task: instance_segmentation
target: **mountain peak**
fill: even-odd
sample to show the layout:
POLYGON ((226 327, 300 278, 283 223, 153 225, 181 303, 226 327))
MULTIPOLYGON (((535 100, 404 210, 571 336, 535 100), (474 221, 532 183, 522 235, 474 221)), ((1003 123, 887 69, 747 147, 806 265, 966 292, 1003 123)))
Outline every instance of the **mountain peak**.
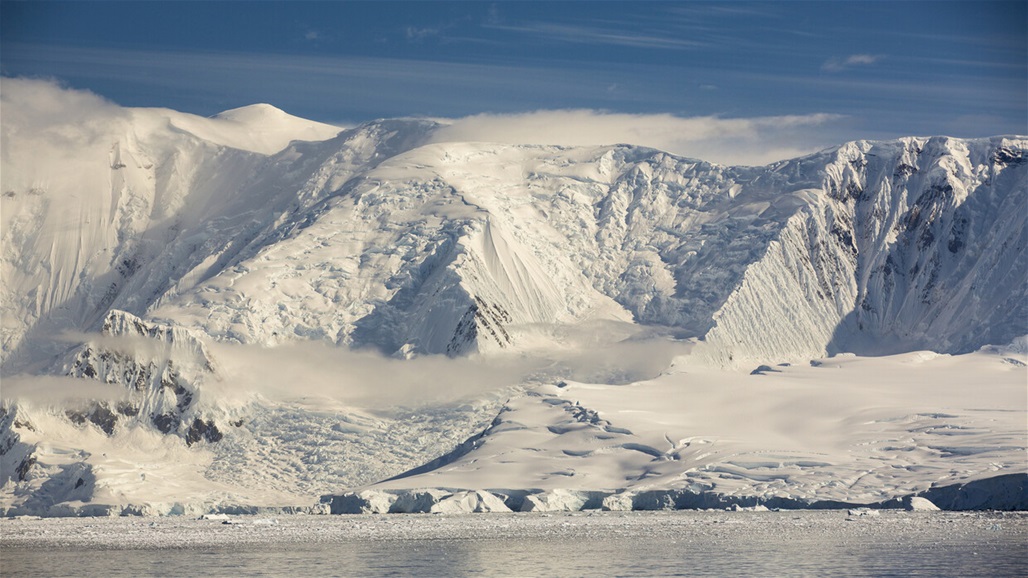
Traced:
POLYGON ((214 119, 229 120, 240 122, 246 122, 264 120, 275 118, 287 118, 293 116, 280 109, 270 104, 264 103, 258 103, 222 111, 213 117, 214 119))
POLYGON ((225 111, 208 118, 169 111, 165 113, 174 127, 216 144, 267 155, 278 153, 294 140, 311 141, 323 141, 334 137, 344 129, 335 126, 294 116, 269 104, 259 103, 225 111))

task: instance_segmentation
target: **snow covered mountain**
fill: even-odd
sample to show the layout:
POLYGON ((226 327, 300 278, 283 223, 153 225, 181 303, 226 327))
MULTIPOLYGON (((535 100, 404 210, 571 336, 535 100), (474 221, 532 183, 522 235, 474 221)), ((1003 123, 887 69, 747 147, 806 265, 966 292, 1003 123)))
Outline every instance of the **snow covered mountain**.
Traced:
MULTIPOLYGON (((289 124, 281 111, 261 104, 204 120, 165 111, 133 110, 89 148, 43 152, 34 160, 16 158, 37 142, 13 142, 4 169, 4 363, 19 359, 26 343, 65 330, 94 331, 111 309, 173 321, 223 341, 266 344, 313 339, 354 347, 373 346, 389 354, 460 354, 537 346, 553 327, 595 319, 631 320, 707 341, 707 355, 726 365, 799 359, 840 351, 885 354, 918 348, 964 353, 987 343, 1004 343, 1025 332, 1025 139, 984 139, 912 138, 883 143, 861 142, 762 168, 723 167, 628 145, 577 149, 466 143, 425 144, 436 125, 420 120, 380 121, 342 132, 328 141, 292 144, 273 155, 260 154, 289 124)), ((294 134, 323 134, 326 128, 291 119, 294 134)))
MULTIPOLYGON (((71 422, 93 424, 110 436, 135 427, 178 439, 188 447, 229 447, 257 420, 252 399, 236 403, 204 391, 230 388, 235 376, 221 368, 215 344, 270 347, 315 342, 348 351, 369 350, 400 359, 437 355, 494 359, 554 358, 575 354, 585 341, 607 343, 635 333, 691 344, 690 363, 729 370, 813 359, 844 352, 878 356, 920 350, 959 355, 1028 335, 1028 189, 1028 137, 1003 137, 969 140, 940 137, 857 142, 764 167, 727 167, 629 145, 570 147, 434 142, 440 123, 417 119, 380 120, 345 130, 292 117, 266 104, 244 107, 207 119, 170 111, 97 105, 92 117, 39 120, 43 113, 5 94, 2 163, 0 291, 3 374, 63 375, 117 385, 131 393, 67 413, 71 422), (597 327, 625 328, 594 336, 597 327)), ((442 412, 448 425, 421 439, 425 454, 411 453, 377 478, 332 474, 332 484, 367 483, 427 462, 481 429, 502 399, 442 412)), ((40 495, 28 480, 36 445, 16 425, 32 423, 30 404, 5 398, 3 478, 17 495, 40 495)), ((353 443, 384 444, 392 418, 348 408, 353 443)), ((522 385, 555 376, 554 370, 531 366, 522 385)), ((314 470, 307 462, 282 491, 314 470)), ((633 380, 613 367, 606 380, 633 380)))

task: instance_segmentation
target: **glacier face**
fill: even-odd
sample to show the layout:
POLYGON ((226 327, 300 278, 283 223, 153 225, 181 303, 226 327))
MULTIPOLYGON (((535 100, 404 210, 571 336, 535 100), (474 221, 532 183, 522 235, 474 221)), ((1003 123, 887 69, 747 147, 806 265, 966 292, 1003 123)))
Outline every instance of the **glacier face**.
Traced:
MULTIPOLYGON (((62 417, 116 438, 142 428, 199 448, 216 447, 213 458, 190 454, 194 468, 231 486, 242 482, 237 468, 276 471, 264 478, 278 491, 324 492, 323 484, 362 484, 411 468, 449 450, 493 419, 498 400, 443 410, 437 423, 417 433, 416 449, 400 451, 393 425, 404 419, 343 409, 329 417, 249 399, 235 405, 205 394, 226 378, 205 343, 274 346, 310 342, 404 358, 432 355, 506 358, 575 348, 568 335, 633 324, 679 340, 693 340, 692 358, 712 367, 733 368, 811 359, 842 352, 876 356, 922 349, 961 354, 1028 334, 1028 230, 1028 138, 1006 137, 966 140, 941 137, 857 142, 765 167, 727 167, 629 145, 582 147, 430 142, 440 123, 416 119, 383 120, 344 130, 297 119, 264 104, 205 119, 164 110, 115 108, 100 119, 72 119, 31 135, 5 119, 0 216, 3 235, 0 294, 4 374, 51 373, 115 384, 129 392, 126 398, 84 406, 62 417), (330 448, 296 440, 302 435, 280 424, 285 415, 338 442, 330 448), (339 471, 324 464, 328 454, 354 461, 354 470, 339 471), (384 453, 346 449, 353 442, 384 453)), ((83 464, 62 454, 48 464, 16 424, 49 423, 28 407, 4 407, 5 481, 20 481, 23 494, 48 483, 62 489, 53 496, 78 496, 83 464)))

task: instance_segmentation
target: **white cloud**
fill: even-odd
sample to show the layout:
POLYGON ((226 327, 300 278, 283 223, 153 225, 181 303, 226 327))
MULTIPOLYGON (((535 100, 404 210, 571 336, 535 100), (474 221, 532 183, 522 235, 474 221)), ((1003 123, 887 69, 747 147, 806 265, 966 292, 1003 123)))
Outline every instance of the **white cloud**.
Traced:
POLYGON ((121 385, 104 383, 97 381, 62 376, 40 375, 15 375, 4 377, 4 384, 2 395, 4 402, 17 402, 21 404, 27 403, 44 407, 51 406, 57 407, 75 405, 91 400, 100 401, 119 401, 129 398, 129 392, 121 385))
POLYGON ((558 41, 567 43, 620 46, 638 48, 673 49, 688 49, 707 46, 707 43, 676 35, 650 35, 630 33, 620 29, 606 28, 583 25, 539 22, 520 26, 502 25, 494 25, 489 27, 501 30, 524 33, 540 37, 546 41, 558 41))
MULTIPOLYGON (((0 188, 5 191, 20 191, 38 187, 74 190, 83 186, 84 174, 97 175, 96 167, 102 167, 112 143, 111 135, 127 126, 130 112, 91 92, 66 88, 53 81, 47 80, 1 77, 0 82, 0 153, 0 188)), ((8 223, 6 214, 2 223, 8 223)))
POLYGON ((443 356, 424 356, 411 359, 395 359, 369 351, 354 351, 315 342, 296 342, 272 348, 214 343, 209 346, 224 379, 204 385, 217 398, 240 402, 238 392, 257 393, 269 399, 281 401, 303 398, 328 398, 353 406, 371 408, 441 404, 493 392, 531 380, 555 381, 565 379, 595 383, 621 383, 653 378, 670 365, 673 358, 688 351, 690 344, 671 340, 658 331, 620 323, 597 323, 568 328, 563 342, 577 347, 530 356, 499 356, 491 358, 451 358, 443 356))
MULTIPOLYGON (((760 165, 816 151, 839 142, 838 123, 843 116, 823 113, 739 118, 712 116, 685 117, 668 114, 630 114, 605 112, 588 109, 542 110, 512 114, 482 114, 445 121, 449 125, 436 132, 435 142, 486 141, 516 144, 601 145, 624 143, 652 147, 675 154, 725 164, 760 165)), ((109 132, 121 120, 127 121, 128 111, 90 92, 65 88, 52 81, 4 78, 0 87, 3 109, 3 131, 5 140, 11 134, 32 134, 34 140, 44 140, 55 146, 62 140, 73 149, 109 132)), ((15 159, 5 157, 5 163, 15 159)))
POLYGON ((622 114, 577 109, 573 110, 544 110, 518 114, 480 114, 455 120, 437 132, 433 138, 434 142, 477 141, 500 142, 514 144, 539 144, 581 146, 604 145, 625 143, 652 147, 679 155, 726 164, 761 165, 815 151, 835 142, 817 132, 844 117, 840 115, 820 113, 815 114, 738 118, 724 118, 715 116, 681 117, 669 114, 622 114))
POLYGON ((0 81, 0 104, 3 110, 3 130, 5 135, 15 131, 25 136, 78 140, 83 138, 87 142, 99 133, 106 132, 106 128, 115 118, 124 118, 126 114, 119 106, 89 91, 66 88, 54 80, 2 77, 0 81), (67 126, 75 126, 77 130, 73 133, 68 131, 67 126))
POLYGON ((821 67, 823 71, 830 72, 839 72, 856 66, 871 65, 880 60, 882 56, 866 54, 856 54, 843 58, 832 58, 826 61, 821 67))

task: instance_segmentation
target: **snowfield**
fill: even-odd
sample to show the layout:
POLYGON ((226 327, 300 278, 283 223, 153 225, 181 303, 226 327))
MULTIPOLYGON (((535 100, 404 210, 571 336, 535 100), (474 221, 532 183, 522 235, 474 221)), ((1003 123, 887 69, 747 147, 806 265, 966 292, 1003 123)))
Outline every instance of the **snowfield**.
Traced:
POLYGON ((1008 136, 966 140, 938 136, 856 142, 764 167, 727 167, 632 145, 569 147, 434 141, 443 124, 423 119, 378 120, 348 130, 300 119, 263 104, 202 118, 169 110, 121 108, 93 95, 26 80, 4 79, 0 187, 0 309, 3 385, 0 413, 0 509, 10 515, 200 514, 204 513, 645 509, 716 506, 821 507, 832 505, 901 506, 918 494, 950 508, 1027 508, 1028 137, 1008 136))
MULTIPOLYGON (((1013 496, 996 496, 992 507, 1011 507, 1024 498, 1026 396, 1024 358, 982 352, 958 357, 919 352, 881 358, 838 357, 816 360, 806 366, 775 366, 750 374, 688 366, 688 358, 657 379, 623 385, 601 385, 570 382, 541 386, 508 404, 470 452, 426 473, 376 484, 364 491, 415 488, 491 489, 522 510, 653 509, 703 503, 697 494, 710 494, 707 505, 791 507, 832 504, 883 504, 895 498, 1008 474, 1021 474, 1013 496)), ((959 507, 980 506, 967 499, 959 507)))

